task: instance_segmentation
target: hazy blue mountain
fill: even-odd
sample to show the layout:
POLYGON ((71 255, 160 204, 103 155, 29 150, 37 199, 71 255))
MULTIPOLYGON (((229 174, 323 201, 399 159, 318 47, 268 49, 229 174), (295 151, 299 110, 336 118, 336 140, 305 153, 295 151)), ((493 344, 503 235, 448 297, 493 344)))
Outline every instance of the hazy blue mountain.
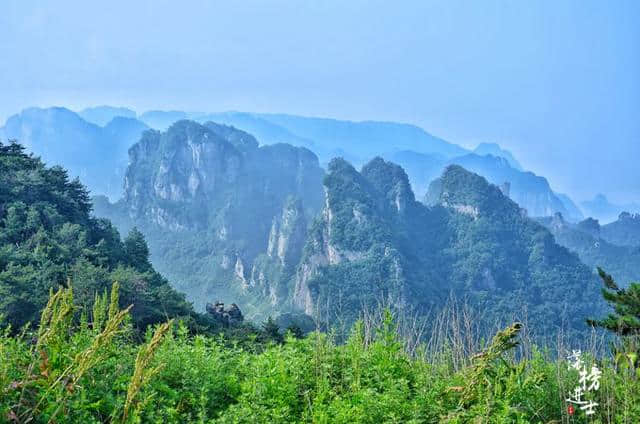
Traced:
POLYGON ((72 177, 78 176, 93 194, 104 194, 116 200, 121 195, 127 159, 127 149, 136 142, 147 127, 142 123, 132 118, 115 118, 104 127, 88 122, 72 111, 64 108, 55 107, 46 109, 30 108, 10 117, 2 130, 5 139, 17 139, 31 152, 39 156, 49 165, 61 165, 67 169, 72 177))
POLYGON ((635 204, 617 205, 610 202, 604 194, 598 194, 591 200, 581 202, 581 205, 586 215, 599 219, 601 221, 606 223, 614 221, 623 212, 637 213, 640 212, 640 204, 635 204))
POLYGON ((407 172, 414 190, 419 198, 424 198, 432 181, 440 175, 447 166, 454 164, 459 165, 486 178, 491 183, 502 187, 506 195, 525 209, 530 216, 550 216, 559 211, 573 221, 581 220, 582 216, 571 200, 564 196, 564 200, 553 192, 547 180, 530 172, 519 171, 511 166, 507 159, 491 155, 466 154, 449 160, 437 155, 422 154, 410 151, 403 151, 385 156, 400 164, 407 172))
POLYGON ((357 122, 322 118, 306 117, 282 114, 255 114, 260 117, 278 125, 301 137, 311 140, 326 149, 333 150, 343 150, 358 158, 362 161, 366 161, 377 155, 394 150, 411 150, 421 153, 439 154, 445 157, 451 157, 468 152, 463 148, 434 136, 414 125, 390 122, 367 121, 357 122))
POLYGON ((524 171, 521 165, 509 151, 501 148, 497 143, 481 143, 474 149, 473 153, 482 156, 487 155, 491 155, 504 158, 508 161, 511 167, 520 171, 524 171))
POLYGON ((136 118, 136 112, 130 109, 123 107, 101 106, 97 106, 95 107, 87 108, 77 113, 85 120, 100 126, 104 126, 116 117, 131 118, 136 118))
POLYGON ((264 144, 282 142, 312 149, 319 157, 322 163, 326 163, 333 157, 344 157, 358 164, 363 163, 377 155, 396 150, 412 150, 416 152, 438 154, 446 157, 450 157, 466 153, 466 149, 434 136, 414 125, 389 122, 363 121, 359 122, 281 114, 266 114, 239 112, 205 113, 188 113, 177 111, 151 111, 141 114, 140 119, 151 127, 162 130, 180 119, 190 119, 202 123, 209 121, 221 122, 251 133, 264 144))
POLYGON ((556 197, 561 201, 564 206, 566 213, 567 218, 571 221, 579 221, 584 219, 584 216, 582 212, 579 208, 568 195, 561 193, 555 193, 556 197))
POLYGON ((635 228, 635 240, 637 240, 638 232, 637 218, 629 217, 624 217, 614 225, 609 224, 601 227, 599 222, 592 218, 588 218, 578 223, 570 223, 564 220, 561 214, 557 214, 553 217, 547 217, 539 219, 553 234, 557 242, 579 255, 582 261, 593 269, 600 266, 610 274, 622 285, 626 285, 630 282, 637 281, 640 271, 640 243, 635 245, 625 245, 618 243, 620 238, 631 243, 633 239, 627 237, 628 233, 624 229, 635 228))
POLYGON ((191 114, 183 111, 163 111, 153 110, 142 113, 139 117, 140 120, 150 127, 159 130, 165 130, 168 128, 174 123, 180 120, 189 119, 191 114))
POLYGON ((294 145, 300 145, 312 149, 316 147, 312 141, 301 137, 291 132, 285 128, 260 117, 254 114, 243 112, 223 112, 221 113, 213 113, 197 116, 196 120, 200 122, 212 121, 234 126, 255 135, 262 144, 288 143, 294 145))
MULTIPOLYGON (((601 231, 602 238, 613 244, 624 246, 636 247, 640 248, 640 214, 632 214, 627 212, 623 212, 619 216, 617 220, 602 226, 601 231)), ((639 275, 635 278, 640 278, 640 273, 639 275)))

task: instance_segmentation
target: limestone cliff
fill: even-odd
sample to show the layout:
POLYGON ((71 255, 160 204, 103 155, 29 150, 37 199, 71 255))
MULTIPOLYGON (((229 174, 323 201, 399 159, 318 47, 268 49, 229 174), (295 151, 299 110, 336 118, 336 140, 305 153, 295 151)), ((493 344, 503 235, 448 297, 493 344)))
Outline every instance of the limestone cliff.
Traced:
MULTIPOLYGON (((130 161, 125 180, 125 196, 121 206, 132 221, 143 229, 149 240, 151 250, 158 267, 202 308, 204 297, 232 295, 245 296, 240 302, 262 302, 255 297, 264 293, 276 303, 278 287, 272 273, 256 262, 259 257, 273 258, 281 268, 294 268, 298 263, 306 235, 307 223, 320 209, 322 202, 321 184, 323 173, 316 156, 308 150, 283 144, 262 146, 249 134, 231 127, 210 122, 203 125, 189 121, 178 121, 165 132, 149 131, 129 151, 130 161), (189 271, 195 268, 204 270, 200 276, 189 271), (181 269, 177 264, 190 264, 181 269)), ((256 311, 248 306, 248 313, 256 311)))

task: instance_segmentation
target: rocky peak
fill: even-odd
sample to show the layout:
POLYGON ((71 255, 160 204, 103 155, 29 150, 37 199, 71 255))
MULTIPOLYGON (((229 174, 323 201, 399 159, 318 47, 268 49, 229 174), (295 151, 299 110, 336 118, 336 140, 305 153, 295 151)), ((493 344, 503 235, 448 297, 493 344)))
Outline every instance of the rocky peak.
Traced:
POLYGON ((178 121, 165 132, 146 131, 140 141, 129 150, 130 162, 125 179, 125 199, 134 218, 144 214, 155 223, 164 227, 174 228, 203 226, 202 209, 192 208, 189 214, 182 214, 185 204, 204 204, 214 201, 223 201, 227 188, 239 182, 243 156, 230 142, 206 127, 191 121, 178 121))
MULTIPOLYGON (((486 179, 457 165, 450 165, 445 170, 440 179, 429 191, 439 189, 439 203, 444 206, 472 216, 476 218, 481 215, 489 215, 503 217, 515 215, 522 217, 522 211, 515 202, 505 196, 500 188, 492 184, 488 183, 486 179)), ((438 193, 430 193, 429 197, 435 197, 438 193)))
POLYGON ((363 167, 361 172, 362 176, 368 180, 373 188, 378 191, 384 196, 395 211, 401 214, 405 212, 408 206, 413 205, 415 198, 407 175, 403 168, 396 164, 386 161, 379 157, 376 157, 363 167))
POLYGON ((224 125, 209 121, 203 125, 232 144, 241 151, 245 152, 257 149, 259 144, 253 135, 229 125, 224 125))
MULTIPOLYGON (((315 306, 320 296, 328 295, 328 291, 321 295, 313 287, 313 282, 325 267, 338 266, 357 269, 375 257, 382 257, 383 264, 376 278, 383 278, 384 282, 367 294, 373 296, 380 287, 385 286, 399 297, 404 274, 398 252, 393 246, 392 233, 397 217, 403 215, 408 206, 413 206, 415 200, 404 171, 396 165, 377 158, 364 166, 360 173, 344 159, 333 159, 329 165, 329 171, 324 181, 325 195, 325 206, 322 213, 309 232, 304 256, 295 276, 295 286, 292 303, 310 315, 316 314, 315 306)), ((355 282, 344 282, 349 285, 355 282)))

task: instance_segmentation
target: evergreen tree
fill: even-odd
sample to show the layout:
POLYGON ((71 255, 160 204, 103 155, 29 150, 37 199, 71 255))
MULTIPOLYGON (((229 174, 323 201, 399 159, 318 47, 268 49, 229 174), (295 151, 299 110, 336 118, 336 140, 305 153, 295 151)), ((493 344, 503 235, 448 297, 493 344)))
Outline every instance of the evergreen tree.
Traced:
POLYGON ((143 235, 135 226, 129 233, 125 239, 124 242, 125 253, 127 257, 126 259, 131 266, 140 271, 146 271, 152 268, 149 259, 149 250, 143 235))
POLYGON ((92 208, 87 191, 78 180, 70 180, 67 171, 60 167, 48 167, 38 158, 25 153, 24 147, 16 143, 0 144, 0 317, 16 331, 29 322, 36 323, 42 308, 46 305, 50 290, 71 282, 75 295, 74 302, 79 306, 88 306, 93 303, 96 293, 101 293, 115 281, 119 281, 122 306, 134 305, 131 311, 134 325, 143 330, 147 325, 165 321, 169 317, 182 317, 199 319, 182 294, 177 293, 161 275, 155 271, 149 262, 149 251, 143 236, 137 229, 133 230, 123 243, 118 232, 108 220, 93 218, 90 214, 92 208))
POLYGON ((598 320, 588 319, 587 323, 593 326, 604 328, 621 336, 630 336, 635 338, 640 337, 640 283, 631 283, 627 289, 621 289, 615 282, 612 277, 600 268, 598 268, 598 272, 605 286, 602 290, 602 294, 605 300, 614 308, 614 312, 609 314, 606 318, 598 320))

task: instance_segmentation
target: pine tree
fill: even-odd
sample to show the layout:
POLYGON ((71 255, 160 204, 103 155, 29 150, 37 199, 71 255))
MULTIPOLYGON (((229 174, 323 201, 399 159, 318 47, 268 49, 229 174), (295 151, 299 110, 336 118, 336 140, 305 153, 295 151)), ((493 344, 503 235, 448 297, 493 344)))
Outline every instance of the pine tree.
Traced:
POLYGON ((595 327, 604 328, 621 336, 640 337, 640 283, 631 283, 627 289, 622 289, 617 285, 612 277, 600 268, 598 268, 598 272, 605 286, 602 290, 602 294, 605 300, 613 307, 614 311, 604 318, 599 320, 588 319, 587 323, 595 327))
POLYGON ((135 226, 129 233, 124 241, 124 245, 128 263, 136 269, 143 272, 151 269, 151 265, 149 261, 149 250, 143 235, 135 226))

